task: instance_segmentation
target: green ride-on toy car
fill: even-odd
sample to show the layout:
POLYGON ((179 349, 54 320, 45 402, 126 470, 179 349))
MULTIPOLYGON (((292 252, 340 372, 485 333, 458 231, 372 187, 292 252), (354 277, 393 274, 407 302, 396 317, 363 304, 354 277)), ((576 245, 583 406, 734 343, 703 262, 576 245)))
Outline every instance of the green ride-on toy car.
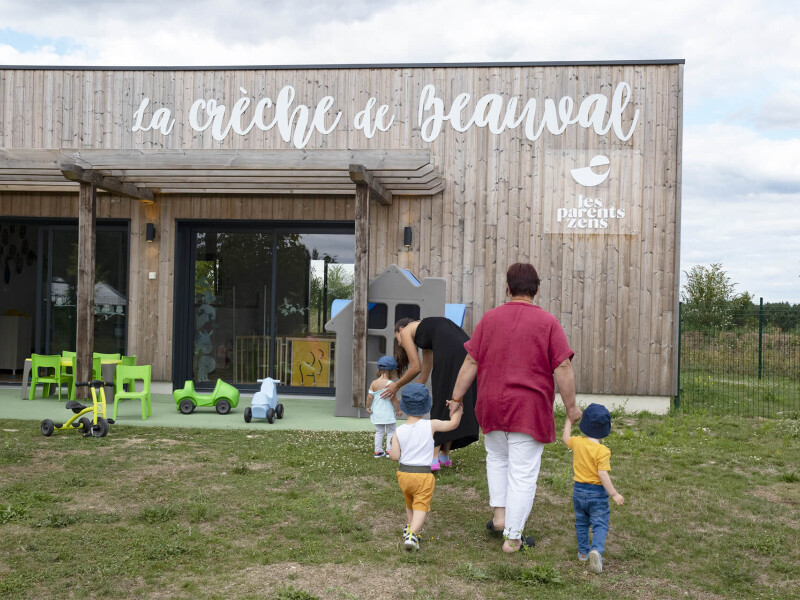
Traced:
POLYGON ((237 407, 239 400, 239 391, 231 385, 221 380, 217 380, 215 387, 211 394, 201 394, 196 392, 194 388, 194 384, 192 380, 187 380, 183 389, 174 390, 173 393, 177 408, 182 414, 189 414, 193 412, 196 407, 215 407, 217 412, 222 415, 230 413, 231 408, 237 407))

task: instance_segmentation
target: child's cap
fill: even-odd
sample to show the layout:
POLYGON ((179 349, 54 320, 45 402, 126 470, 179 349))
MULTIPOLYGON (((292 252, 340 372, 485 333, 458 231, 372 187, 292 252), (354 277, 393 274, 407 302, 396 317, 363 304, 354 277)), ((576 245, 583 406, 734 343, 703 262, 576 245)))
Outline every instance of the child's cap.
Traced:
POLYGON ((383 356, 377 361, 377 365, 378 369, 388 371, 397 370, 398 365, 395 359, 391 356, 383 356))
POLYGON ((591 403, 583 412, 579 425, 579 429, 588 437, 596 439, 600 439, 609 436, 611 426, 610 419, 610 413, 603 405, 591 403))
POLYGON ((410 383, 403 388, 399 405, 400 409, 408 416, 421 416, 426 414, 431 411, 432 401, 430 395, 426 386, 420 383, 410 383))

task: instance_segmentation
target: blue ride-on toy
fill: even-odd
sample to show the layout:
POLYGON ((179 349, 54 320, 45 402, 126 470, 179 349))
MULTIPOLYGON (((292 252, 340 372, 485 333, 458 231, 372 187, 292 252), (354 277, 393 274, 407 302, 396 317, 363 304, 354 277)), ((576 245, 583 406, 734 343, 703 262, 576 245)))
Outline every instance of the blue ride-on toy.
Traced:
POLYGON ((265 418, 270 424, 274 423, 276 416, 279 420, 283 418, 284 408, 282 404, 278 402, 276 385, 281 381, 270 378, 257 380, 262 383, 260 391, 255 393, 251 402, 251 406, 244 409, 244 418, 245 422, 250 423, 252 418, 265 418))

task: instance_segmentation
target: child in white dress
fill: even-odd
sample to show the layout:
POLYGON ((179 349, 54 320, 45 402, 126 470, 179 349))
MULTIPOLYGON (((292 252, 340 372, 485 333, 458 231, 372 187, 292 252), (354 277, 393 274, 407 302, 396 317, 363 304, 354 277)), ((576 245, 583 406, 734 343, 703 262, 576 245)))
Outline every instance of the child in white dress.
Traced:
POLYGON ((370 385, 366 401, 366 409, 375 428, 374 447, 374 458, 387 457, 391 449, 391 441, 396 429, 396 418, 402 414, 399 409, 398 399, 396 395, 390 399, 381 397, 381 393, 392 380, 391 377, 397 368, 397 364, 394 358, 390 356, 383 356, 378 361, 377 377, 370 385), (384 437, 386 441, 386 451, 382 450, 384 437))

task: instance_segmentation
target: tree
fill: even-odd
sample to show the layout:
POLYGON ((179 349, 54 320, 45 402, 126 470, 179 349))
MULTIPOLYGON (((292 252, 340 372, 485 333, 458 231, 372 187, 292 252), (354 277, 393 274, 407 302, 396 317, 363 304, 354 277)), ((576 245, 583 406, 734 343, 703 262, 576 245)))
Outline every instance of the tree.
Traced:
POLYGON ((332 302, 336 299, 352 299, 354 290, 354 276, 351 268, 347 268, 341 264, 331 263, 329 256, 327 262, 327 281, 323 277, 312 273, 310 289, 311 300, 310 305, 310 321, 312 328, 317 329, 316 324, 318 324, 319 333, 323 332, 324 325, 323 316, 319 312, 323 302, 323 298, 327 298, 327 304, 324 311, 324 321, 330 319, 332 302), (327 290, 324 284, 327 283, 327 290))
POLYGON ((729 303, 731 323, 734 327, 743 328, 750 328, 757 327, 758 321, 758 307, 753 301, 752 295, 748 292, 745 292, 733 298, 729 303))
POLYGON ((781 329, 784 333, 800 329, 800 304, 791 305, 787 302, 764 303, 764 317, 765 323, 772 325, 781 329))
POLYGON ((731 325, 731 303, 738 297, 734 292, 735 284, 731 283, 730 279, 720 263, 714 263, 707 267, 697 264, 688 272, 684 272, 688 278, 681 293, 681 298, 684 303, 684 309, 685 323, 689 326, 704 328, 725 328, 731 325))

